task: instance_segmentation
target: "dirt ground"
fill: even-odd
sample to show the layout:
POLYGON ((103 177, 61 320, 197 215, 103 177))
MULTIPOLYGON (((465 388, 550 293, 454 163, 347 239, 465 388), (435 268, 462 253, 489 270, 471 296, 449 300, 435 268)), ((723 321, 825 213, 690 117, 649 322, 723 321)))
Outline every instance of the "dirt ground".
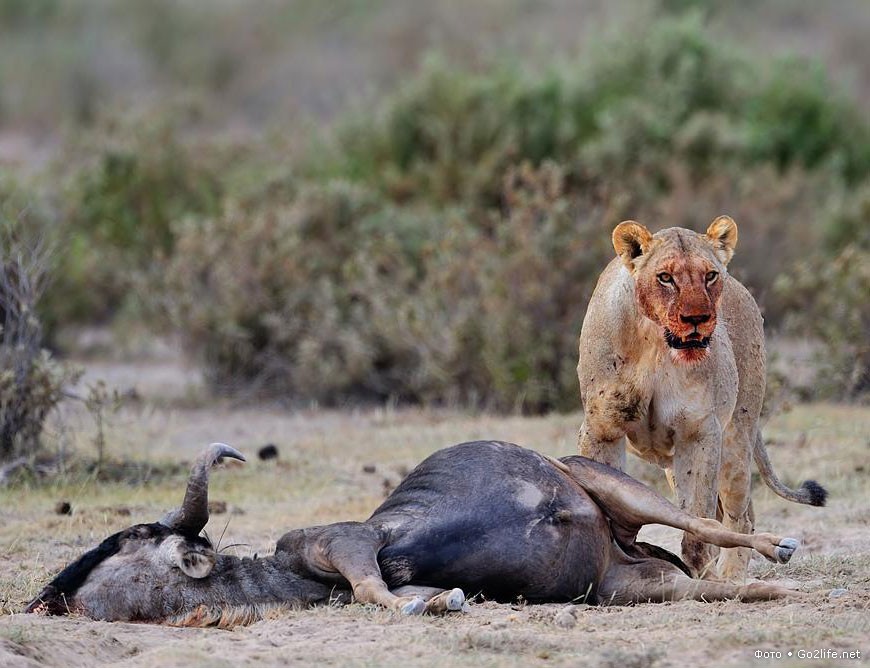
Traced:
MULTIPOLYGON (((108 456, 150 462, 155 470, 150 482, 103 481, 98 473, 57 478, 48 483, 15 485, 0 492, 0 666, 204 666, 357 665, 594 666, 634 667, 683 665, 758 666, 866 665, 870 642, 870 408, 806 404, 775 418, 764 430, 778 474, 793 485, 809 476, 826 485, 832 497, 824 509, 794 505, 777 497, 755 480, 757 528, 799 538, 803 545, 790 564, 778 567, 758 558, 751 563, 752 577, 783 583, 813 594, 810 600, 748 604, 688 602, 616 607, 475 603, 467 613, 440 618, 409 618, 361 605, 277 613, 270 619, 230 631, 97 622, 79 618, 45 618, 17 613, 58 569, 114 531, 138 522, 154 521, 182 499, 184 475, 158 475, 163 464, 191 460, 206 443, 222 439, 250 455, 249 464, 218 469, 212 479, 212 499, 226 501, 228 512, 213 516, 206 530, 237 554, 267 553, 290 528, 339 520, 364 519, 410 468, 435 449, 477 437, 510 440, 556 456, 575 452, 580 414, 531 418, 388 409, 360 411, 289 410, 271 406, 241 408, 204 401, 198 375, 172 361, 137 365, 88 363, 87 383, 101 377, 121 391, 137 390, 107 425, 108 456), (278 461, 257 461, 256 449, 273 442, 281 452, 278 461), (812 659, 827 650, 862 652, 857 660, 812 659), (70 516, 53 512, 60 500, 72 504, 70 516), (756 652, 781 652, 781 658, 756 658, 756 652)), ((93 427, 87 416, 72 408, 59 435, 66 448, 92 453, 93 427)), ((677 550, 680 534, 662 527, 647 527, 642 536, 677 550)), ((663 490, 663 474, 633 460, 629 471, 663 490)))

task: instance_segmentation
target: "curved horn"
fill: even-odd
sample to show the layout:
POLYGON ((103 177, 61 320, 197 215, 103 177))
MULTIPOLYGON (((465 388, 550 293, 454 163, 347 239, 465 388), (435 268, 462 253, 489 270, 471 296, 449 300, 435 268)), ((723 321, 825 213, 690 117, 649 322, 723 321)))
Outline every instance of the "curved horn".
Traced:
POLYGON ((208 483, 210 469, 224 457, 230 457, 244 462, 245 458, 240 452, 228 445, 221 443, 213 443, 202 453, 192 467, 183 502, 180 508, 170 511, 159 523, 175 531, 191 536, 197 536, 209 519, 208 509, 208 483))

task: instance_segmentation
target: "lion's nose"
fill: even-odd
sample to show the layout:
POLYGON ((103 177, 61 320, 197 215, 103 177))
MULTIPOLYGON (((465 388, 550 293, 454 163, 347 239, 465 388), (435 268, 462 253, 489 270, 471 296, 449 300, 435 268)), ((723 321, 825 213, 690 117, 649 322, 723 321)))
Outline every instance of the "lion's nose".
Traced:
POLYGON ((683 323, 690 324, 696 327, 701 324, 705 323, 709 321, 711 317, 709 314, 703 314, 701 315, 681 315, 680 319, 683 323))

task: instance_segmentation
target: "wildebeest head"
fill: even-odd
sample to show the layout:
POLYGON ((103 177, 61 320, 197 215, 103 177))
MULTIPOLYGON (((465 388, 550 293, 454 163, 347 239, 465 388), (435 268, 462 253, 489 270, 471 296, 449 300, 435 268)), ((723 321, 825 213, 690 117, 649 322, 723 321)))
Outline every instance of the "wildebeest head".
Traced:
POLYGON ((182 608, 192 581, 203 579, 211 573, 216 561, 216 553, 208 540, 199 535, 208 520, 208 480, 210 468, 224 456, 244 461, 243 455, 228 445, 215 442, 202 454, 192 468, 183 503, 157 523, 135 525, 113 535, 65 568, 26 607, 25 612, 45 612, 49 614, 65 614, 76 611, 97 619, 153 619, 167 616, 182 608))

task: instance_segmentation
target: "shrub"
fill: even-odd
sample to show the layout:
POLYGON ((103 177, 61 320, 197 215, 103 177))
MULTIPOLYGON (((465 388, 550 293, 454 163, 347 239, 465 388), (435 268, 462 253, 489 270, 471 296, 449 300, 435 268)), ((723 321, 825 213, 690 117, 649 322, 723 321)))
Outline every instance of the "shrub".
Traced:
POLYGON ((813 257, 797 263, 789 273, 783 275, 776 285, 777 290, 787 302, 792 312, 790 323, 792 330, 802 336, 817 339, 825 345, 819 357, 822 369, 818 383, 821 396, 866 400, 870 395, 870 340, 867 335, 870 328, 870 250, 865 246, 853 243, 846 246, 832 259, 813 257))
POLYGON ((173 126, 159 121, 116 127, 109 139, 100 141, 95 157, 77 162, 70 172, 60 208, 61 223, 56 233, 58 245, 64 249, 59 259, 58 275, 63 277, 47 296, 46 310, 57 320, 66 323, 107 321, 121 308, 134 301, 137 275, 159 270, 159 262, 173 250, 172 224, 186 216, 213 214, 220 205, 221 186, 209 167, 201 163, 192 147, 180 143, 173 126))
POLYGON ((166 276, 166 312, 204 362, 214 385, 224 391, 282 394, 296 400, 314 399, 327 404, 393 398, 404 401, 537 411, 575 404, 576 335, 595 277, 609 254, 606 230, 595 215, 579 222, 581 207, 563 196, 564 176, 554 164, 535 170, 527 165, 510 173, 504 186, 505 213, 458 210, 443 212, 395 207, 368 190, 339 181, 303 189, 295 203, 283 209, 232 211, 217 219, 189 221, 179 228, 177 250, 166 276))
POLYGON ((756 160, 774 162, 781 170, 798 163, 810 169, 827 164, 834 166, 848 184, 855 184, 870 175, 870 130, 861 111, 850 100, 844 99, 817 65, 808 64, 805 60, 792 59, 776 63, 772 73, 758 92, 747 101, 746 120, 749 132, 748 143, 752 157, 756 160))
POLYGON ((824 218, 823 226, 824 232, 824 244, 829 255, 834 255, 838 251, 848 245, 855 245, 865 250, 870 249, 870 196, 870 180, 859 187, 836 194, 830 207, 824 218))
POLYGON ((361 113, 349 119, 340 130, 333 171, 349 178, 370 183, 399 203, 423 197, 441 203, 456 201, 477 202, 487 205, 496 205, 505 168, 533 153, 537 159, 554 154, 559 147, 554 143, 560 130, 559 119, 553 115, 564 112, 562 82, 549 76, 535 84, 523 75, 503 70, 485 76, 453 70, 440 59, 430 59, 421 74, 403 85, 374 112, 361 113), (520 117, 529 122, 529 127, 517 123, 520 117))
POLYGON ((819 69, 797 59, 759 64, 756 58, 729 50, 703 23, 698 12, 655 23, 643 38, 604 44, 582 60, 536 73, 512 61, 478 74, 452 66, 442 58, 429 58, 419 73, 374 107, 351 116, 340 130, 330 159, 319 150, 308 166, 311 174, 338 174, 373 186, 395 201, 424 200, 497 206, 506 169, 526 161, 537 167, 546 160, 559 162, 582 188, 586 178, 632 179, 637 173, 666 193, 670 183, 661 168, 674 161, 684 161, 699 179, 728 162, 745 166, 773 164, 782 172, 828 166, 852 184, 870 175, 870 132, 858 109, 842 97, 819 69))
POLYGON ((185 220, 176 226, 177 248, 167 270, 161 291, 168 296, 162 306, 171 321, 180 327, 189 346, 205 363, 211 382, 220 389, 237 391, 253 383, 254 391, 267 387, 273 392, 289 392, 310 386, 313 398, 321 397, 331 384, 353 385, 354 377, 342 378, 334 367, 345 373, 364 352, 357 343, 357 334, 346 324, 353 315, 353 286, 341 280, 344 265, 360 239, 359 222, 374 209, 376 201, 366 190, 340 183, 305 191, 292 206, 251 212, 229 204, 224 214, 214 218, 185 220), (323 373, 296 375, 313 359, 321 360, 323 373), (318 393, 318 383, 325 386, 318 393))
POLYGON ((492 236, 476 246, 469 257, 457 256, 458 263, 470 262, 479 267, 479 305, 473 318, 480 338, 464 349, 465 361, 470 366, 478 357, 483 370, 473 389, 499 409, 540 411, 555 408, 575 408, 578 398, 576 375, 577 339, 585 307, 601 269, 612 256, 608 234, 613 222, 588 199, 566 196, 564 174, 557 166, 547 163, 537 170, 527 163, 507 173, 504 190, 505 211, 494 219, 492 236))
POLYGON ((534 411, 577 406, 575 382, 576 335, 597 276, 611 256, 610 231, 622 218, 635 218, 654 228, 678 224, 701 231, 717 214, 730 213, 741 227, 741 241, 731 269, 758 297, 769 323, 777 325, 795 304, 787 292, 769 290, 776 275, 807 253, 836 253, 863 233, 870 176, 870 130, 860 114, 818 70, 788 61, 769 63, 729 49, 694 13, 652 24, 647 34, 605 44, 582 59, 536 72, 511 60, 474 72, 434 57, 391 95, 339 123, 335 134, 293 161, 277 156, 274 147, 239 152, 234 158, 177 140, 176 122, 111 132, 110 148, 100 145, 97 163, 76 170, 66 191, 63 229, 69 234, 63 276, 49 308, 65 319, 107 317, 126 303, 137 276, 149 276, 149 295, 204 364, 215 389, 331 403, 387 398, 428 403, 452 403, 534 411))
MULTIPOLYGON (((829 233, 814 221, 862 172, 860 153, 839 130, 822 133, 814 144, 798 142, 800 129, 774 133, 782 99, 794 100, 801 116, 800 128, 821 130, 841 120, 860 137, 860 124, 840 99, 825 106, 827 90, 816 77, 783 65, 757 77, 747 58, 726 49, 692 16, 655 25, 648 39, 597 52, 581 66, 554 68, 538 77, 520 68, 498 67, 480 74, 457 70, 436 58, 373 110, 358 113, 343 125, 331 150, 305 161, 302 179, 277 197, 247 198, 230 206, 224 215, 194 218, 171 231, 178 239, 166 278, 167 311, 220 390, 262 392, 334 404, 356 400, 385 399, 530 411, 576 407, 576 336, 597 277, 611 256, 610 231, 623 218, 636 218, 654 228, 677 224, 702 231, 717 214, 731 213, 741 227, 741 243, 731 270, 757 295, 769 319, 780 321, 790 303, 770 286, 778 274, 812 248, 821 247, 829 233)), ((838 225, 849 227, 857 214, 843 204, 838 225)))
POLYGON ((0 330, 0 460, 33 454, 40 447, 40 439, 47 415, 62 399, 65 388, 77 380, 78 374, 69 367, 52 359, 51 355, 42 348, 42 328, 35 308, 42 290, 49 261, 45 246, 23 240, 21 228, 5 223, 0 230, 0 330))

